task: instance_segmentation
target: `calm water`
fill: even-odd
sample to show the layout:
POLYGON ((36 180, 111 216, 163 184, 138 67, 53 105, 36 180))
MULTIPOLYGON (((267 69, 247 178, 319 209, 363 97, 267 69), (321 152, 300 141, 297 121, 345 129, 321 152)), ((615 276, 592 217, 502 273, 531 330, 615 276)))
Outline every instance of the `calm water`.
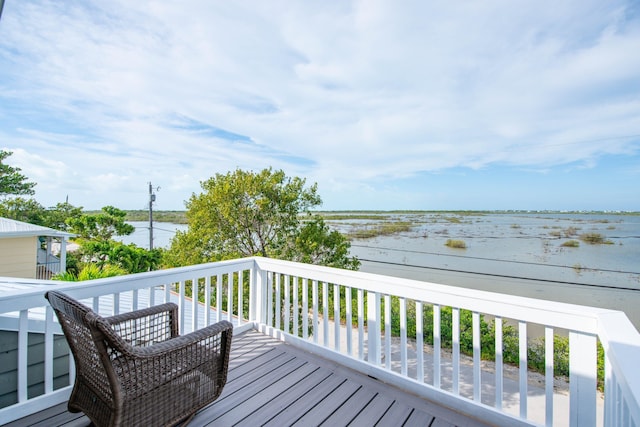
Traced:
MULTIPOLYGON (((398 215, 396 219, 409 221, 417 225, 409 232, 353 242, 351 252, 362 260, 362 271, 396 276, 463 287, 584 305, 623 310, 640 330, 640 217, 608 215, 509 215, 505 214, 461 216, 428 214, 398 215), (582 233, 601 233, 611 244, 590 245, 581 241, 578 248, 562 247, 562 243, 571 239, 578 240, 582 233), (452 249, 444 245, 447 239, 464 240, 468 249, 452 249)), ((355 226, 346 222, 341 226, 345 229, 355 226)))
MULTIPOLYGON (((477 215, 429 214, 393 214, 389 221, 406 221, 415 225, 410 231, 393 235, 353 241, 351 253, 362 260, 361 271, 369 272, 464 287, 625 311, 636 327, 640 330, 640 216, 557 214, 499 214, 477 215), (612 244, 590 245, 578 239, 582 233, 599 233, 612 244), (465 240, 467 249, 453 249, 444 245, 447 239, 465 240), (573 248, 560 246, 568 240, 579 240, 579 247, 573 248)), ((154 247, 168 247, 176 230, 187 230, 184 224, 154 223, 154 247)), ((122 240, 126 243, 134 243, 142 247, 149 247, 148 222, 131 222, 137 228, 135 233, 122 240)), ((380 221, 355 219, 351 220, 327 221, 335 228, 344 232, 354 228, 371 226, 380 221)))
MULTIPOLYGON (((184 224, 179 224, 160 222, 154 222, 153 228, 154 248, 169 248, 171 240, 177 231, 186 231, 188 227, 184 224)), ((135 231, 131 235, 120 237, 120 240, 127 244, 132 243, 144 248, 149 248, 149 223, 146 221, 131 221, 133 222, 127 222, 135 227, 135 231)))

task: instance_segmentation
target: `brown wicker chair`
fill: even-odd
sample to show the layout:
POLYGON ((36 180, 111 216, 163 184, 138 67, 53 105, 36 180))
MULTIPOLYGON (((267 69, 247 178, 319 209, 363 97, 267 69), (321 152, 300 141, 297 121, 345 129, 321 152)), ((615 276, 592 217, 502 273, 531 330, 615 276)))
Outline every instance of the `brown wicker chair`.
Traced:
POLYGON ((60 292, 50 291, 45 295, 57 315, 74 357, 76 365, 76 379, 68 405, 70 412, 84 412, 96 426, 148 426, 173 425, 191 417, 197 411, 217 398, 221 393, 226 381, 233 328, 231 323, 223 321, 183 336, 178 336, 177 305, 169 303, 115 316, 104 318, 79 302, 60 292))

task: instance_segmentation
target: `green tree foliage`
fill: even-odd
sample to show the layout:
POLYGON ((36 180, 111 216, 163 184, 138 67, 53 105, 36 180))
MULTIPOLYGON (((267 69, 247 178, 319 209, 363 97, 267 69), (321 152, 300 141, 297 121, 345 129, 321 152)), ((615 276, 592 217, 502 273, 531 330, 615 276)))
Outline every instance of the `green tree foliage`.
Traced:
POLYGON ((30 198, 16 197, 12 197, 0 201, 0 216, 6 218, 37 225, 44 225, 46 214, 46 209, 34 199, 30 198))
POLYGON ((161 263, 163 250, 157 249, 149 251, 134 244, 126 244, 113 240, 114 236, 130 235, 136 228, 125 222, 126 212, 111 206, 105 206, 98 214, 84 214, 69 205, 59 204, 57 208, 59 214, 58 220, 65 218, 69 231, 78 234, 77 241, 81 247, 74 257, 67 258, 73 262, 69 274, 80 276, 83 271, 89 267, 94 270, 86 270, 92 273, 95 269, 120 272, 119 274, 127 274, 143 272, 158 269, 161 263))
POLYGON ((83 215, 83 207, 76 207, 67 202, 57 203, 55 207, 50 208, 45 211, 43 223, 41 225, 54 229, 64 231, 70 230, 69 222, 76 220, 83 215))
POLYGON ((72 207, 61 204, 57 206, 60 213, 59 219, 66 217, 66 222, 71 232, 78 234, 77 241, 80 247, 75 264, 75 271, 78 275, 91 264, 99 269, 115 268, 123 274, 138 273, 158 269, 161 263, 163 250, 157 249, 149 251, 134 244, 126 244, 113 240, 113 236, 130 235, 136 228, 125 222, 126 212, 111 206, 105 206, 98 214, 83 214, 72 207))
POLYGON ((159 267, 162 257, 162 251, 158 249, 149 250, 139 247, 134 244, 125 244, 112 240, 89 240, 81 243, 81 252, 82 258, 94 264, 100 268, 104 268, 108 266, 115 266, 127 273, 136 273, 155 270, 159 267))
POLYGON ((0 201, 0 216, 32 224, 39 225, 62 231, 69 231, 68 220, 77 219, 82 215, 82 207, 75 207, 67 202, 59 203, 54 207, 48 209, 44 207, 33 198, 13 197, 0 201))
POLYGON ((357 270, 360 264, 359 260, 354 257, 349 257, 350 242, 339 231, 331 230, 322 217, 316 215, 310 220, 303 223, 296 238, 294 246, 287 246, 288 252, 284 254, 287 259, 299 262, 357 270))
POLYGON ((81 239, 106 241, 110 240, 114 236, 130 235, 136 229, 132 225, 125 223, 126 212, 112 206, 107 206, 102 208, 100 213, 91 215, 85 214, 75 217, 69 218, 68 223, 71 232, 76 233, 81 239))
POLYGON ((33 195, 35 192, 33 188, 35 187, 36 183, 26 181, 28 178, 20 173, 21 169, 16 167, 13 167, 5 163, 6 159, 13 154, 11 151, 0 150, 0 196, 15 195, 33 195))
POLYGON ((102 268, 95 264, 86 264, 78 273, 70 271, 56 275, 52 278, 53 280, 70 281, 84 281, 117 276, 127 274, 127 272, 116 266, 109 265, 102 267, 102 268))
POLYGON ((165 262, 173 266, 193 264, 255 255, 356 269, 359 265, 357 259, 348 257, 349 244, 346 237, 337 232, 331 232, 319 215, 312 215, 310 209, 321 205, 321 199, 317 192, 317 185, 305 187, 306 180, 296 177, 287 177, 283 171, 273 171, 270 167, 258 173, 236 170, 225 175, 219 174, 201 183, 203 194, 193 194, 186 204, 189 229, 184 232, 177 232, 165 262), (301 213, 306 216, 305 221, 300 220, 301 213))

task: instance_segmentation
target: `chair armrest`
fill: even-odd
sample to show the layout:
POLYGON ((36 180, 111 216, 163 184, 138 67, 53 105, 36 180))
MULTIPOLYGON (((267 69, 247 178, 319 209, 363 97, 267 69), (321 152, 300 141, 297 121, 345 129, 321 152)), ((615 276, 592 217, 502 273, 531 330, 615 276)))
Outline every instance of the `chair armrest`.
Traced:
POLYGON ((133 357, 140 358, 152 358, 164 355, 170 353, 179 353, 188 348, 197 345, 206 345, 215 337, 224 333, 228 339, 230 348, 230 340, 233 330, 233 325, 227 321, 221 321, 216 323, 192 332, 186 335, 178 336, 166 341, 156 343, 150 346, 144 347, 133 347, 131 352, 133 357))
POLYGON ((173 303, 165 303, 159 305, 113 316, 104 319, 113 329, 113 331, 129 344, 133 346, 147 346, 173 338, 178 336, 178 306, 173 303))

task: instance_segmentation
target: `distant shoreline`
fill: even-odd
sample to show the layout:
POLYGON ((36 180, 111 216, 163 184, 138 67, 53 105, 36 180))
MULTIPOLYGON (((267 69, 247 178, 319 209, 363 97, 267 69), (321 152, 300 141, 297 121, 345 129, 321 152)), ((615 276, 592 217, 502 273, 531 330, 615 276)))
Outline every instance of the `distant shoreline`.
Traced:
MULTIPOLYGON (((569 211, 563 210, 319 210, 314 212, 328 219, 338 215, 350 215, 354 216, 361 215, 428 214, 482 215, 520 215, 524 214, 543 215, 547 214, 562 215, 609 215, 640 216, 640 211, 619 211, 573 210, 569 211)), ((159 210, 153 212, 153 220, 159 222, 168 222, 180 224, 187 224, 186 210, 159 210)), ((148 221, 149 217, 148 210, 125 210, 126 214, 125 221, 148 221)), ((85 211, 89 214, 97 211, 85 211)))

